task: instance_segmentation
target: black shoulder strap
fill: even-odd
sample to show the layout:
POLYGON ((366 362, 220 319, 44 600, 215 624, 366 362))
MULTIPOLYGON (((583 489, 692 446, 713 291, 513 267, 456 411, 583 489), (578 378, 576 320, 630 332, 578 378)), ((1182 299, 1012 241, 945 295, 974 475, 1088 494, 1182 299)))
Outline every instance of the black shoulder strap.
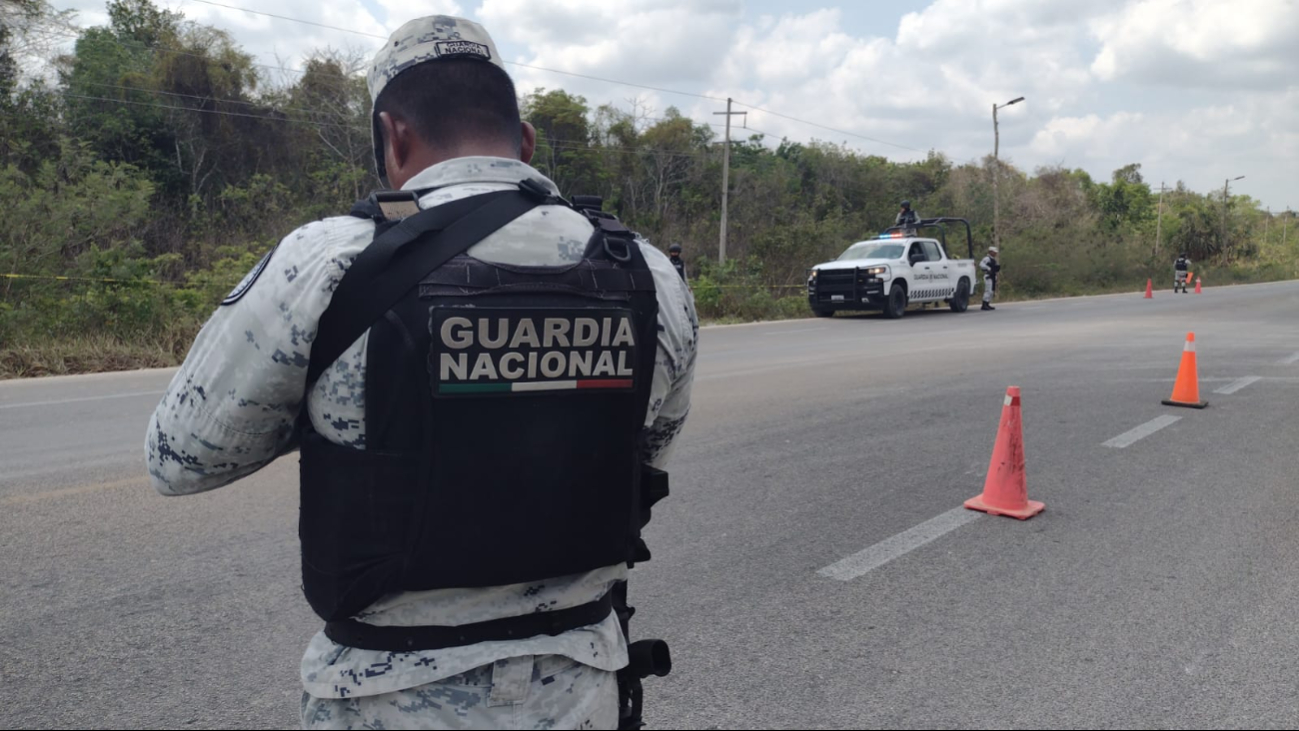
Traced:
POLYGON ((383 232, 353 260, 321 317, 311 351, 306 386, 308 392, 324 370, 429 273, 533 208, 543 204, 562 203, 561 199, 538 192, 537 186, 522 185, 519 190, 488 193, 430 208, 407 218, 383 232), (419 239, 421 245, 403 249, 419 239), (400 266, 392 265, 400 257, 400 266))
POLYGON ((383 216, 382 212, 372 199, 355 201, 348 215, 354 217, 367 220, 379 220, 383 216))

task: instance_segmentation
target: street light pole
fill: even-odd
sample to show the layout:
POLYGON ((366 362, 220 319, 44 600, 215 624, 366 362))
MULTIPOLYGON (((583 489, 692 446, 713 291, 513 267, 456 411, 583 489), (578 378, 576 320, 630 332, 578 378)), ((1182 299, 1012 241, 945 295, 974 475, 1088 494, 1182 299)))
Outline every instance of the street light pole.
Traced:
POLYGON ((994 154, 993 177, 994 217, 994 227, 993 232, 994 246, 1000 248, 999 205, 998 187, 999 167, 999 132, 997 116, 998 109, 1024 101, 1022 96, 1001 105, 993 104, 992 111, 994 126, 994 154))

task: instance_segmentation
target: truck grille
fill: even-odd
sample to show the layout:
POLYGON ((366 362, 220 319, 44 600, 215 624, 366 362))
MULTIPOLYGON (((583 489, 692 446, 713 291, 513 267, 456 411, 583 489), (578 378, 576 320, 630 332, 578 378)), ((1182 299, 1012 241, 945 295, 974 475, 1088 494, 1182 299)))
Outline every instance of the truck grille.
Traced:
POLYGON ((868 294, 878 294, 882 289, 880 282, 872 276, 866 274, 862 271, 853 269, 841 269, 839 270, 824 270, 819 272, 814 286, 809 286, 809 295, 818 302, 840 302, 857 303, 868 294), (836 295, 840 296, 837 300, 836 295))
POLYGON ((827 290, 833 288, 835 292, 851 291, 853 286, 853 281, 857 274, 857 270, 829 270, 819 272, 817 278, 817 287, 818 291, 827 290))

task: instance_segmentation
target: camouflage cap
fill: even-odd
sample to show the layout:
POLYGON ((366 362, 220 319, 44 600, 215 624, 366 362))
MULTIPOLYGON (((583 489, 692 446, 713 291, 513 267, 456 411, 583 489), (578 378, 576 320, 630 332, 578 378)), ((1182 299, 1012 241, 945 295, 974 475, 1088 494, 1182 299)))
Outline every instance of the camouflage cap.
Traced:
POLYGON ((494 64, 504 70, 504 64, 490 36, 480 24, 465 19, 442 15, 435 15, 411 20, 400 27, 377 54, 367 76, 367 82, 372 101, 376 101, 385 86, 400 73, 415 65, 444 58, 478 58, 494 64))

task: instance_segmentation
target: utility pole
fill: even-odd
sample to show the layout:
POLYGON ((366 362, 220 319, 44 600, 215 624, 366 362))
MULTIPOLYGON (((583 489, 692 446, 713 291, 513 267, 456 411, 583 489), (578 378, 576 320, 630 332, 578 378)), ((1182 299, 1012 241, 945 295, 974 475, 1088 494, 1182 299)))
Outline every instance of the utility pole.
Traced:
POLYGON ((1155 250, 1155 257, 1158 258, 1160 248, 1161 238, 1162 214, 1162 200, 1165 190, 1165 185, 1161 180, 1157 219, 1157 236, 1155 250))
POLYGON ((1228 197, 1229 183, 1238 180, 1242 179, 1246 176, 1239 176, 1235 178, 1226 179, 1224 183, 1224 194, 1222 224, 1222 235, 1221 239, 1222 253, 1225 259, 1227 255, 1227 235, 1228 197))
POLYGON ((999 166, 999 131, 997 117, 997 109, 1024 101, 1024 97, 1019 97, 1000 106, 994 103, 992 107, 992 113, 994 125, 994 156, 993 179, 994 215, 994 227, 993 232, 994 246, 1000 248, 999 203, 998 188, 999 166))
POLYGON ((719 255, 719 264, 724 264, 726 257, 727 227, 729 188, 729 168, 731 116, 744 115, 747 123, 747 112, 732 112, 733 99, 727 98, 727 112, 714 112, 715 115, 725 115, 726 119, 725 136, 721 215, 720 222, 719 255))
MULTIPOLYGON (((1293 215, 1288 205, 1286 210, 1282 215, 1283 226, 1282 247, 1284 253, 1286 243, 1286 237, 1289 218, 1293 215)), ((1299 259, 1294 260, 1294 266, 1296 274, 1299 274, 1299 259)))

